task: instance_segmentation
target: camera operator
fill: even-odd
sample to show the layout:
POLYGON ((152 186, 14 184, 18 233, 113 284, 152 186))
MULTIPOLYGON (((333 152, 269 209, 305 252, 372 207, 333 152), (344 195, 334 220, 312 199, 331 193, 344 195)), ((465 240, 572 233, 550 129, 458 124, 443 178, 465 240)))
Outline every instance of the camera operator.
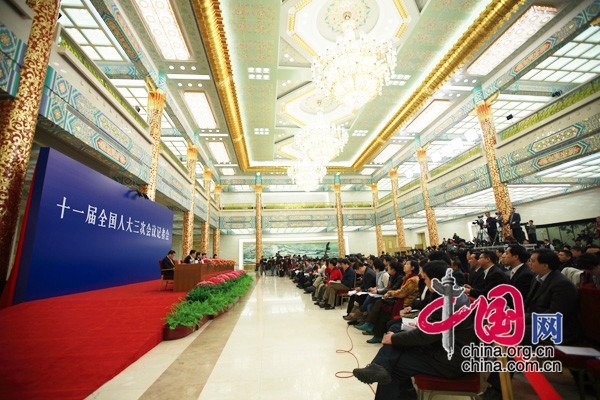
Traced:
POLYGON ((522 243, 525 239, 525 235, 521 227, 521 219, 520 214, 516 212, 516 208, 513 207, 510 215, 508 219, 509 224, 511 229, 512 235, 518 243, 522 243))
POLYGON ((497 218, 490 215, 490 212, 486 212, 485 215, 486 218, 484 227, 486 227, 490 242, 493 246, 497 241, 497 232, 498 234, 497 226, 497 222, 498 222, 497 218))

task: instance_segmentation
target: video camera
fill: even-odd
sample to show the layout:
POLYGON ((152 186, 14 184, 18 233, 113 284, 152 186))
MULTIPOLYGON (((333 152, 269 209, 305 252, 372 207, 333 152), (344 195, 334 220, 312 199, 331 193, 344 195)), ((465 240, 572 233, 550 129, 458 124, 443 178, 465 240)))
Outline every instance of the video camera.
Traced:
POLYGON ((482 228, 484 224, 483 215, 480 215, 476 217, 478 219, 474 221, 472 221, 472 225, 479 225, 481 229, 482 228))

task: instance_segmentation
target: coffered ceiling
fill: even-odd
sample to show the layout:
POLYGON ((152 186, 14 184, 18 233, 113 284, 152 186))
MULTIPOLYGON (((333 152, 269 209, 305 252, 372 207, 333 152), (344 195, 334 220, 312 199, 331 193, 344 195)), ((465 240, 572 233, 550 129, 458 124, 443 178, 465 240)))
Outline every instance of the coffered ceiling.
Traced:
MULTIPOLYGON (((147 103, 146 76, 168 93, 162 128, 163 143, 184 162, 188 143, 200 146, 199 172, 210 167, 216 181, 244 180, 251 184, 257 172, 280 181, 281 188, 290 188, 284 171, 300 154, 292 137, 315 118, 320 108, 326 118, 349 129, 349 141, 341 154, 330 162, 328 180, 333 181, 333 174, 361 183, 379 182, 380 190, 389 190, 388 169, 398 167, 401 186, 417 178, 419 169, 413 152, 420 146, 429 145, 430 170, 470 150, 481 142, 477 118, 472 114, 474 87, 485 87, 509 70, 530 43, 549 37, 593 1, 548 0, 543 5, 553 8, 533 34, 495 66, 484 63, 487 50, 537 3, 533 1, 416 0, 190 0, 63 0, 61 4, 63 35, 70 36, 110 79, 129 103, 145 118, 147 103), (321 93, 313 83, 312 58, 335 45, 345 14, 349 12, 359 31, 376 40, 389 40, 397 53, 397 64, 389 85, 373 100, 360 109, 352 109, 321 93), (151 12, 157 10, 163 21, 173 23, 161 26, 151 12), (105 23, 111 15, 119 25, 105 23)), ((600 29, 591 26, 515 82, 501 88, 495 99, 495 122, 499 133, 555 100, 555 93, 565 93, 597 77, 600 72, 600 29)), ((525 28, 502 42, 505 46, 529 35, 525 28)))

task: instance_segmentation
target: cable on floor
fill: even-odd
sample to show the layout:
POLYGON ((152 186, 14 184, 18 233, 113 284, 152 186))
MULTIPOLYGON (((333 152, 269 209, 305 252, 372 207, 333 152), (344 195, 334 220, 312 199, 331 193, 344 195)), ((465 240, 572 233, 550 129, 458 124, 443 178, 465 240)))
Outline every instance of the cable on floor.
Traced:
MULTIPOLYGON (((350 341, 350 349, 346 350, 342 349, 337 349, 336 352, 338 354, 345 354, 343 353, 350 354, 355 359, 357 367, 355 368, 360 368, 360 364, 358 359, 354 353, 352 352, 353 348, 353 342, 349 332, 350 325, 347 325, 346 333, 350 341)), ((339 371, 334 374, 338 378, 345 379, 354 377, 352 371, 339 371)), ((375 396, 375 391, 372 385, 368 384, 369 387, 375 396)))

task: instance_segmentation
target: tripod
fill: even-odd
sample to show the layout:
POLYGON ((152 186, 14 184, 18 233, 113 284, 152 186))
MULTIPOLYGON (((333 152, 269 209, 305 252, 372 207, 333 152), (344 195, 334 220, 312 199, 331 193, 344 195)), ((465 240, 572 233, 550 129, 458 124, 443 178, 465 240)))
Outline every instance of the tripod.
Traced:
POLYGON ((477 233, 475 247, 478 247, 482 245, 485 240, 486 234, 485 230, 484 230, 482 225, 478 225, 479 228, 477 233))

